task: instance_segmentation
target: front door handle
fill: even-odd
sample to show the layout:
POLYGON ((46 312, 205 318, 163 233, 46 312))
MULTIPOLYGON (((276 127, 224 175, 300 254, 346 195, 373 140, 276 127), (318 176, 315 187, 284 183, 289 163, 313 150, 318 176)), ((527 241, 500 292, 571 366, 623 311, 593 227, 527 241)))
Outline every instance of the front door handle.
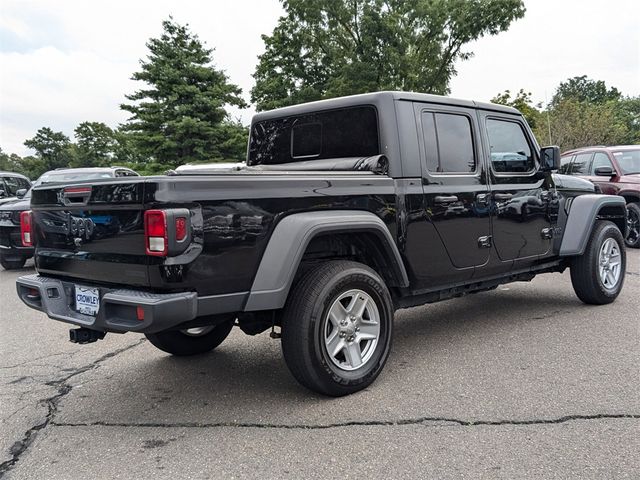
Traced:
POLYGON ((456 202, 458 201, 458 197, 454 195, 449 195, 451 196, 436 196, 433 201, 437 204, 443 204, 456 202))
POLYGON ((493 196, 494 199, 499 201, 504 200, 510 200, 513 196, 513 194, 507 193, 497 193, 493 194, 493 196))

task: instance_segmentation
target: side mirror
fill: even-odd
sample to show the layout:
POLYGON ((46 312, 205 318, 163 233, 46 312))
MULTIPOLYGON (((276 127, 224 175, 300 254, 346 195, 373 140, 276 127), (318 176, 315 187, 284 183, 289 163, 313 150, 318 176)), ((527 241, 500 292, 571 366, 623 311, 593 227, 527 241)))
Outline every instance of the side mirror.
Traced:
POLYGON ((560 148, 557 146, 548 146, 542 148, 540 152, 541 171, 549 171, 558 170, 560 167, 560 148))
POLYGON ((28 190, 23 188, 22 189, 18 189, 16 192, 16 197, 19 199, 23 199, 26 194, 28 190))
POLYGON ((599 166, 601 167, 596 167, 594 170, 595 175, 598 176, 603 176, 610 177, 614 175, 615 173, 612 167, 610 166, 599 166))

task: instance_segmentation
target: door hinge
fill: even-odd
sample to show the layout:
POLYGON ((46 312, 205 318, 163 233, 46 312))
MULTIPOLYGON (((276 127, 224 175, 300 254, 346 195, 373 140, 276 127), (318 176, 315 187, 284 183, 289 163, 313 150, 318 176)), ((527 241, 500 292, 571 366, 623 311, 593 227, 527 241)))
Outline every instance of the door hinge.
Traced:
POLYGON ((478 238, 478 247, 481 248, 491 248, 492 244, 492 236, 482 236, 478 238))

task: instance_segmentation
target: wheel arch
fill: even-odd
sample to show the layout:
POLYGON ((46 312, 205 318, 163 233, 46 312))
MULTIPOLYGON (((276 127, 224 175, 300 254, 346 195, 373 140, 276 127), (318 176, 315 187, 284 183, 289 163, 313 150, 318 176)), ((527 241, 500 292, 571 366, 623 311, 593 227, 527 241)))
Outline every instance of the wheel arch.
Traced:
POLYGON ((324 238, 334 238, 348 234, 356 236, 359 242, 366 246, 372 244, 375 248, 371 252, 372 263, 389 267, 378 272, 390 286, 405 287, 409 285, 408 276, 401 256, 389 229, 379 217, 369 212, 344 210, 324 212, 305 212, 287 216, 277 224, 266 248, 254 279, 244 310, 249 311, 271 310, 282 308, 286 301, 291 285, 310 246, 324 238))
POLYGON ((626 203, 640 203, 640 192, 632 191, 621 191, 618 195, 624 198, 626 203))
POLYGON ((571 203, 559 252, 559 256, 571 256, 583 254, 592 231, 597 220, 608 220, 616 224, 624 236, 626 229, 626 201, 622 196, 588 194, 575 197, 571 203))

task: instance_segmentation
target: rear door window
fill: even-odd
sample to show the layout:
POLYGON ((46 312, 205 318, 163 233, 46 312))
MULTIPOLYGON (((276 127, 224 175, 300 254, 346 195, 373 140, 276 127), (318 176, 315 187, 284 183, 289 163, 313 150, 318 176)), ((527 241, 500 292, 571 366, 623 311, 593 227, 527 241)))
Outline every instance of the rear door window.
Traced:
POLYGON ((18 188, 21 189, 29 189, 31 186, 30 182, 25 179, 21 178, 17 178, 18 184, 18 188))
POLYGON ((486 123, 487 132, 490 149, 490 159, 494 171, 498 173, 527 173, 533 171, 535 167, 535 161, 533 153, 522 126, 520 123, 512 121, 499 119, 489 118, 486 123))
POLYGON ((358 106, 348 108, 266 120, 253 124, 249 145, 248 165, 277 164, 308 160, 370 156, 380 154, 377 113, 373 106, 358 106))
POLYGON ((434 173, 474 173, 476 169, 476 161, 472 129, 470 119, 466 115, 435 112, 423 112, 422 117, 423 132, 426 150, 427 164, 428 171, 434 173))

